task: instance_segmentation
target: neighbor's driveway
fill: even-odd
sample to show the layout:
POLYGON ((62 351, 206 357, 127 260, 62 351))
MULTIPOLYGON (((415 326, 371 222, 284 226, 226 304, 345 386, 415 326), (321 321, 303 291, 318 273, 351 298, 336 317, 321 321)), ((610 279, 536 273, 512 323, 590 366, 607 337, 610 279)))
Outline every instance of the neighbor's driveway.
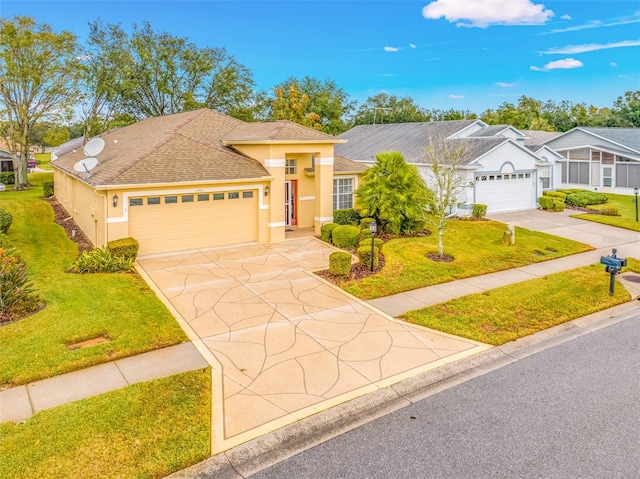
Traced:
POLYGON ((398 321, 312 275, 309 270, 327 268, 329 255, 336 249, 310 236, 272 245, 254 244, 186 253, 140 258, 141 273, 158 289, 183 320, 182 325, 196 344, 205 345, 215 359, 208 357, 218 374, 220 384, 213 384, 214 436, 214 451, 220 451, 324 409, 419 373, 483 350, 489 346, 398 321))

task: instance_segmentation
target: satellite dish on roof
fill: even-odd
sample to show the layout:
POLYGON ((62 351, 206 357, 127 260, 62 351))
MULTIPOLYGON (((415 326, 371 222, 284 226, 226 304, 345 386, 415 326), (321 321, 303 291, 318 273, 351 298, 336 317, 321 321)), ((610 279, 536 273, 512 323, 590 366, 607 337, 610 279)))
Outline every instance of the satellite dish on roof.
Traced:
POLYGON ((98 155, 104 149, 105 143, 102 138, 94 138, 88 142, 83 148, 86 155, 90 157, 94 157, 98 155))
POLYGON ((94 157, 90 157, 79 161, 74 164, 74 170, 78 172, 84 173, 88 173, 98 165, 98 160, 94 157))

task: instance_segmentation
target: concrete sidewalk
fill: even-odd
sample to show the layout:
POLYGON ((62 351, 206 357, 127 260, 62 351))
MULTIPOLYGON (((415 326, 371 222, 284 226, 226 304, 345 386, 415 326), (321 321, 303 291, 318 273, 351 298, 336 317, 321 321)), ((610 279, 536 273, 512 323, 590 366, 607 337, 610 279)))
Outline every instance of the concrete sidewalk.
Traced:
POLYGON ((147 381, 180 373, 207 367, 208 363, 201 356, 191 342, 176 345, 88 368, 0 391, 0 422, 16 422, 25 421, 37 412, 74 401, 122 388, 135 383, 147 381))

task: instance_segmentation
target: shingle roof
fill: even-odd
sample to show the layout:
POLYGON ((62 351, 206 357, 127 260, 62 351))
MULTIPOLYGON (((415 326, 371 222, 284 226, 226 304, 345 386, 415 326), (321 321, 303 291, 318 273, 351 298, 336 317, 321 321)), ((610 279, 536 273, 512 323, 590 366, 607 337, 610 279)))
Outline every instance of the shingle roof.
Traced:
POLYGON ((258 161, 247 157, 222 144, 221 138, 244 122, 207 109, 192 111, 147 119, 104 135, 105 148, 98 156, 99 164, 89 175, 76 173, 73 167, 76 162, 87 157, 81 149, 66 154, 55 161, 54 166, 71 174, 79 176, 93 186, 164 183, 253 178, 258 178, 270 175, 258 161))
POLYGON ((361 172, 367 169, 369 167, 363 164, 353 161, 339 155, 335 155, 334 158, 334 169, 333 167, 335 173, 352 173, 361 172))
POLYGON ((489 137, 496 136, 502 133, 506 130, 510 129, 518 131, 513 127, 509 125, 493 125, 489 126, 486 126, 468 136, 475 137, 489 137))
MULTIPOLYGON (((440 143, 446 138, 473 124, 476 120, 460 120, 458 121, 424 122, 372 125, 359 125, 341 134, 339 138, 348 139, 349 143, 336 145, 335 153, 355 161, 366 162, 375 162, 375 155, 385 151, 399 151, 409 163, 426 163, 425 150, 427 146, 440 143)), ((458 142, 465 147, 463 163, 470 163, 474 161, 480 156, 502 143, 510 140, 504 137, 486 138, 472 138, 446 140, 454 146, 458 142)))
POLYGON ((336 143, 341 142, 334 137, 323 132, 317 131, 303 126, 287 120, 281 120, 277 121, 256 122, 248 123, 243 122, 237 125, 230 131, 226 133, 222 139, 224 144, 229 144, 247 142, 257 143, 262 142, 290 142, 294 141, 336 143))
POLYGON ((577 127, 580 129, 606 139, 612 141, 636 151, 636 152, 640 152, 640 128, 615 128, 593 127, 577 127))
POLYGON ((533 130, 520 130, 526 137, 524 141, 525 145, 538 145, 550 140, 560 135, 560 132, 552 132, 533 130))

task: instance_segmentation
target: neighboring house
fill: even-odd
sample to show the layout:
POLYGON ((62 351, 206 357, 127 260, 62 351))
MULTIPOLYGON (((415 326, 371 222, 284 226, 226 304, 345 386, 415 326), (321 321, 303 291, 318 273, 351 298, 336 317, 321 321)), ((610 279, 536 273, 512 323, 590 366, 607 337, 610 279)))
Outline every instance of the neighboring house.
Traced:
POLYGON ((408 163, 416 166, 427 183, 431 182, 432 174, 425 152, 429 146, 439 145, 462 146, 465 151, 459 167, 459 173, 465 180, 465 186, 459 196, 459 214, 467 214, 474 203, 486 204, 490 213, 533 209, 537 208, 537 198, 542 194, 543 184, 551 186, 555 175, 554 171, 556 167, 551 150, 547 150, 548 158, 523 145, 526 135, 509 125, 489 126, 480 120, 458 120, 451 121, 369 125, 360 125, 340 135, 339 139, 347 139, 349 143, 336 145, 336 153, 349 159, 369 165, 373 164, 378 153, 386 151, 400 151, 408 163))
POLYGON ((97 247, 115 239, 131 236, 139 241, 141 255, 179 251, 250 242, 277 242, 285 239, 285 231, 298 227, 313 227, 318 235, 323 224, 332 222, 334 205, 338 207, 353 206, 353 194, 364 166, 334 155, 334 145, 346 141, 287 121, 247 123, 207 109, 192 111, 147 119, 104 135, 105 148, 97 155, 98 165, 89 172, 77 172, 73 166, 86 157, 82 148, 61 155, 54 161, 56 198, 97 247))
POLYGON ((612 128, 576 127, 543 143, 558 153, 566 160, 562 163, 561 180, 563 187, 583 188, 623 194, 632 194, 634 186, 640 186, 640 128, 612 128))
POLYGON ((9 152, 5 150, 0 150, 0 172, 6 172, 13 171, 13 163, 12 158, 10 152, 9 152))

